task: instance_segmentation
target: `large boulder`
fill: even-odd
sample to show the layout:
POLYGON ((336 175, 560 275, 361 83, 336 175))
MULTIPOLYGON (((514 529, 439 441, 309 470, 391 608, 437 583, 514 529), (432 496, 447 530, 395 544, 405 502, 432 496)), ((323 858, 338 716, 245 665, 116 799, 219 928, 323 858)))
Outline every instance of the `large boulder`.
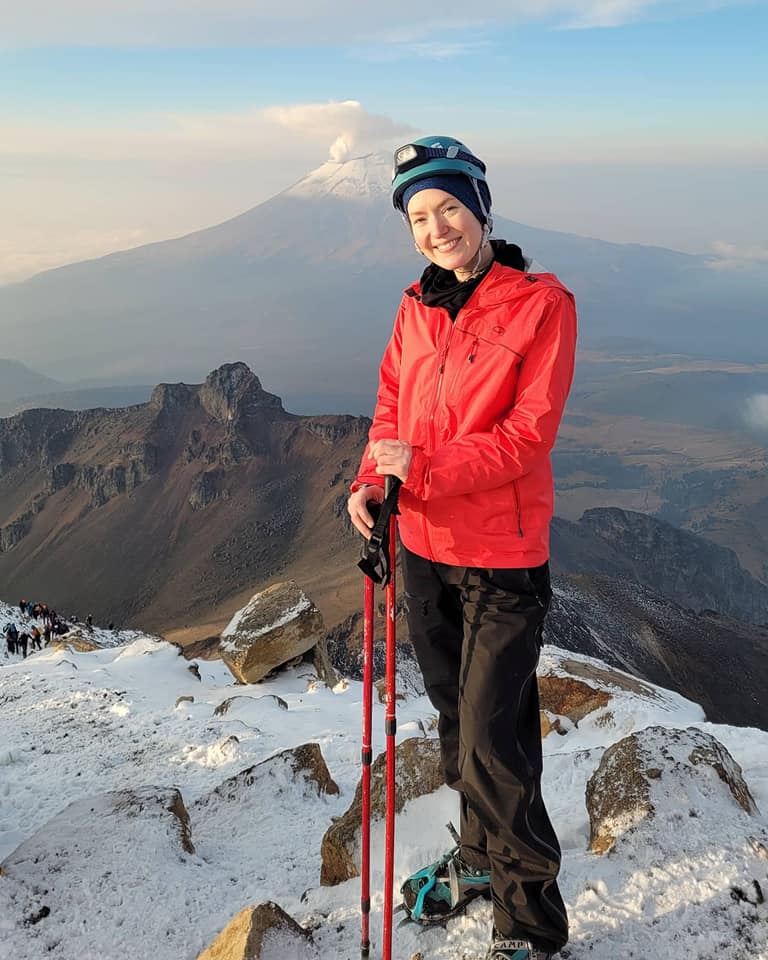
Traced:
POLYGON ((598 689, 580 680, 568 676, 544 675, 538 679, 540 708, 555 716, 565 716, 576 724, 587 715, 606 706, 611 700, 611 695, 604 690, 598 689))
POLYGON ((76 652, 89 652, 102 649, 102 645, 97 642, 91 633, 79 628, 72 628, 67 633, 52 639, 49 645, 49 649, 57 650, 70 649, 76 652))
POLYGON ((620 842, 630 841, 651 821, 656 834, 674 834, 683 842, 684 824, 693 820, 699 832, 706 832, 710 822, 713 835, 718 834, 718 825, 727 811, 732 810, 732 816, 757 814, 757 809, 740 767, 722 744, 709 734, 697 728, 678 730, 654 725, 624 738, 606 750, 597 769, 587 783, 586 800, 590 823, 590 849, 599 855, 610 851, 620 842))
POLYGON ((169 931, 168 915, 180 916, 183 900, 171 895, 174 904, 165 911, 136 909, 136 896, 143 902, 158 901, 168 894, 168 878, 194 863, 189 821, 180 792, 172 788, 147 786, 90 796, 70 804, 21 843, 1 864, 3 892, 3 920, 0 924, 0 957, 46 957, 51 950, 69 958, 129 956, 150 958, 159 943, 178 956, 184 955, 184 934, 174 929, 169 931))
POLYGON ((132 824, 142 821, 147 836, 153 829, 167 837, 172 848, 176 846, 190 855, 195 852, 191 837, 189 816, 180 792, 174 788, 147 786, 128 790, 113 791, 72 803, 46 825, 26 840, 2 862, 2 867, 12 874, 44 883, 47 870, 52 874, 61 874, 68 862, 76 864, 88 859, 86 841, 97 845, 99 836, 117 835, 124 830, 129 834, 132 824))
MULTIPOLYGON (((407 802, 421 796, 431 793, 444 784, 439 742, 435 739, 410 738, 396 746, 396 812, 401 812, 407 802)), ((359 875, 359 851, 362 805, 362 780, 357 786, 353 802, 344 815, 331 825, 322 840, 321 851, 322 860, 320 882, 324 886, 336 885, 359 875)), ((371 768, 371 820, 383 819, 385 815, 386 789, 386 754, 382 753, 376 759, 371 768)))
POLYGON ((313 602, 294 581, 274 584, 253 596, 246 606, 236 613, 220 636, 221 657, 236 679, 243 683, 257 683, 278 667, 303 656, 318 645, 324 645, 325 631, 322 616, 313 602))
POLYGON ((209 947, 199 954, 197 960, 317 960, 318 952, 312 942, 310 934, 306 931, 276 903, 270 901, 254 907, 247 907, 234 917, 209 947))
POLYGON ((331 776, 318 744, 310 742, 283 751, 230 777, 194 802, 193 809, 198 820, 222 815, 223 821, 229 818, 226 808, 232 804, 249 806, 257 802, 265 806, 279 802, 280 795, 290 790, 304 797, 339 794, 339 788, 331 776))

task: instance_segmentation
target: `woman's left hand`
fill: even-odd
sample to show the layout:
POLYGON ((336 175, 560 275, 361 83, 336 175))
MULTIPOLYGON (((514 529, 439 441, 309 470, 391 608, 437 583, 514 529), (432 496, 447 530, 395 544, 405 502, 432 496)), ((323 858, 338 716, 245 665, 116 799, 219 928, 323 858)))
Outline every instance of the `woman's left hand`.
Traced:
POLYGON ((405 484, 412 457, 412 449, 409 443, 399 440, 377 440, 369 446, 369 455, 377 464, 376 472, 381 475, 395 476, 405 484))

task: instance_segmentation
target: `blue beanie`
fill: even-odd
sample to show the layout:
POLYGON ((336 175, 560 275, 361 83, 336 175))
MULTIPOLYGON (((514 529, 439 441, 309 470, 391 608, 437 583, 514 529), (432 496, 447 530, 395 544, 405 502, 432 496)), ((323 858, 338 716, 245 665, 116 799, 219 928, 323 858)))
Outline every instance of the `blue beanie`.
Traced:
MULTIPOLYGON (((408 205, 413 196, 420 191, 426 189, 437 189, 449 193, 457 199, 473 213, 480 223, 484 225, 487 221, 487 217, 483 214, 476 190, 469 178, 463 174, 439 174, 434 176, 424 178, 412 183, 405 189, 402 199, 403 210, 407 211, 408 205)), ((476 181, 487 211, 490 212, 491 201, 490 192, 485 182, 476 181)))

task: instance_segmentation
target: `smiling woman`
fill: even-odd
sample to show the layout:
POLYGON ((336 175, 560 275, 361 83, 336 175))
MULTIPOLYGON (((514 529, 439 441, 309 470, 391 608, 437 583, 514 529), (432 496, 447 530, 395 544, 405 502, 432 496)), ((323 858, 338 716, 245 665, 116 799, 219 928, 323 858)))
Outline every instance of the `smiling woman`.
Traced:
POLYGON ((573 375, 576 319, 572 296, 552 274, 529 274, 519 246, 492 240, 491 195, 482 161, 454 137, 427 137, 396 151, 392 197, 419 251, 430 261, 420 280, 405 291, 380 371, 378 399, 367 448, 347 503, 351 521, 368 538, 373 524, 369 503, 384 501, 383 476, 401 479, 399 529, 409 631, 431 701, 440 714, 439 727, 445 779, 461 796, 461 832, 458 847, 408 878, 401 887, 405 907, 413 920, 428 923, 455 915, 479 894, 494 899, 494 930, 487 960, 546 960, 568 941, 568 920, 557 882, 561 852, 541 797, 542 754, 536 674, 544 621, 551 598, 548 561, 553 489, 550 455, 573 375))

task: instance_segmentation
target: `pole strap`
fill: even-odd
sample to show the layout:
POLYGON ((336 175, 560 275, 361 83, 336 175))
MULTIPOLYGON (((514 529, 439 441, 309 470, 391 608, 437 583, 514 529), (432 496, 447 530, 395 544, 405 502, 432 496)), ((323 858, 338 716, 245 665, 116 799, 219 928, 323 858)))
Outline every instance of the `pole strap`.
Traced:
POLYGON ((398 478, 392 478, 387 495, 381 504, 369 500, 367 507, 375 520, 375 524, 369 539, 364 542, 358 567, 375 583, 385 585, 389 582, 391 574, 389 556, 389 540, 390 518, 399 513, 397 504, 400 487, 402 483, 398 478))

